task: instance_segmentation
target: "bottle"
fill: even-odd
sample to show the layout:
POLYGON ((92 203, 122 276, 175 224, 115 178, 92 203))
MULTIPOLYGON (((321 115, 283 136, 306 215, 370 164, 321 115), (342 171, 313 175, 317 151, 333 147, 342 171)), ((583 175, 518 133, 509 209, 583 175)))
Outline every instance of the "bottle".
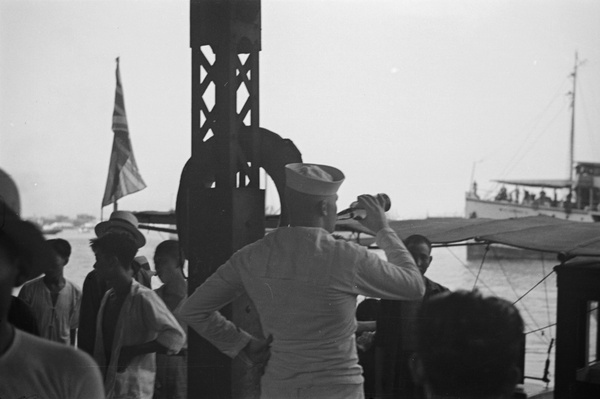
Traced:
MULTIPOLYGON (((349 220, 347 219, 361 220, 366 217, 366 211, 359 205, 358 201, 355 201, 350 204, 350 207, 342 211, 337 214, 337 220, 349 220)), ((391 208, 391 201, 388 195, 384 193, 376 194, 384 199, 384 203, 383 207, 386 212, 391 208)))

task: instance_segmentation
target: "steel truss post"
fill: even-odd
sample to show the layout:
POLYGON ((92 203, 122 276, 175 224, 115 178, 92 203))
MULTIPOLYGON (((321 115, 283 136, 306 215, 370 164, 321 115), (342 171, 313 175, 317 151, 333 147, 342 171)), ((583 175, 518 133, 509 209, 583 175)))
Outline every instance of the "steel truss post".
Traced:
MULTIPOLYGON (((212 187, 197 186, 187 191, 189 224, 187 241, 189 245, 189 290, 190 294, 238 249, 264 236, 264 191, 260 190, 259 171, 259 85, 258 74, 260 43, 260 0, 191 0, 190 25, 190 37, 192 56, 192 159, 200 153, 209 138, 213 142, 218 161, 212 187), (238 142, 242 126, 250 126, 253 140, 251 155, 245 156, 238 142)), ((230 398, 241 397, 250 398, 259 396, 259 377, 255 370, 249 369, 236 361, 232 362, 191 330, 189 340, 188 397, 230 398)), ((262 332, 254 306, 246 296, 223 309, 222 313, 248 332, 260 336, 262 332)), ((197 175, 202 176, 203 170, 197 170, 197 175)))

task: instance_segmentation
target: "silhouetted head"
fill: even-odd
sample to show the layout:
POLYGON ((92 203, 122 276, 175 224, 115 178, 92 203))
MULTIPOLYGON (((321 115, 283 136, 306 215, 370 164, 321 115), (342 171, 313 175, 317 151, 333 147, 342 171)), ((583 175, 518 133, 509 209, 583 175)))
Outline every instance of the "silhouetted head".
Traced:
POLYGON ((424 302, 420 310, 417 328, 417 338, 418 342, 415 362, 411 365, 416 382, 424 386, 426 391, 435 397, 485 398, 510 398, 521 373, 518 366, 520 349, 523 343, 524 323, 517 309, 508 301, 495 297, 484 297, 479 292, 457 291, 439 294, 424 302))
POLYGON ((98 273, 99 277, 105 280, 111 280, 115 276, 114 272, 121 273, 117 268, 120 268, 128 272, 131 268, 131 264, 137 252, 138 247, 134 240, 125 235, 116 233, 108 233, 100 237, 90 240, 91 246, 96 258, 96 262, 94 266, 98 273))
POLYGON ((174 240, 165 240, 156 247, 154 259, 156 273, 163 283, 168 283, 173 278, 175 274, 183 275, 183 268, 185 260, 183 253, 178 241, 174 240))
POLYGON ((62 239, 58 238, 59 239, 53 239, 47 240, 48 244, 52 247, 56 255, 56 263, 55 267, 45 271, 46 276, 56 276, 54 277, 62 276, 64 267, 68 262, 70 257, 71 251, 71 246, 67 240, 62 239))

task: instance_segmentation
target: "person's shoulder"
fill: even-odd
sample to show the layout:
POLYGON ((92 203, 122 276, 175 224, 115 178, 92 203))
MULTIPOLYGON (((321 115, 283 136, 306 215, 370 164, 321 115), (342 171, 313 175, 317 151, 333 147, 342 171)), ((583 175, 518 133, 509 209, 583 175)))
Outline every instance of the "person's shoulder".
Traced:
POLYGON ((131 293, 137 295, 142 295, 155 294, 154 290, 151 289, 142 284, 136 280, 133 280, 132 283, 131 289, 131 293))
POLYGON ((26 281, 20 289, 19 294, 18 296, 22 298, 26 295, 32 295, 36 290, 36 289, 40 283, 41 282, 43 277, 39 277, 32 280, 26 281))
POLYGON ((14 342, 19 342, 20 347, 27 348, 28 356, 31 356, 41 363, 45 362, 53 367, 66 368, 73 370, 82 367, 97 367, 93 359, 86 353, 71 346, 41 338, 20 330, 15 330, 17 337, 14 342))
POLYGON ((81 289, 77 284, 72 281, 68 279, 65 279, 67 285, 74 291, 80 294, 81 294, 82 290, 81 289))
POLYGON ((136 281, 135 280, 132 284, 130 295, 134 298, 139 298, 139 299, 151 301, 160 300, 160 298, 157 292, 147 287, 136 281))
POLYGON ((87 284, 94 282, 96 282, 97 278, 97 273, 95 269, 93 269, 87 274, 84 280, 84 286, 87 284))
POLYGON ((278 229, 274 231, 269 233, 263 237, 251 243, 246 245, 239 249, 234 252, 230 258, 230 261, 236 261, 234 260, 244 259, 248 256, 265 251, 272 245, 273 240, 277 235, 276 233, 278 229))
POLYGON ((424 278, 426 290, 425 296, 428 297, 439 294, 444 292, 451 291, 446 287, 426 277, 424 278))
POLYGON ((43 276, 38 276, 40 277, 37 277, 24 283, 24 284, 21 289, 25 288, 27 289, 43 283, 43 276))

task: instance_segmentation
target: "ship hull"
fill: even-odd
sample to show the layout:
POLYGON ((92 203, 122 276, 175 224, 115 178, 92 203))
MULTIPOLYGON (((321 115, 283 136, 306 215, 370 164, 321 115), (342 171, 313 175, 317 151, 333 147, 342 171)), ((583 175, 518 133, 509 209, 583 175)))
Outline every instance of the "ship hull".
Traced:
POLYGON ((522 204, 507 201, 485 200, 476 198, 471 196, 467 196, 466 201, 465 215, 469 218, 480 218, 503 219, 533 216, 544 215, 561 219, 580 222, 593 222, 600 221, 600 214, 597 212, 590 212, 582 210, 573 209, 568 213, 564 208, 539 205, 538 206, 522 204))

